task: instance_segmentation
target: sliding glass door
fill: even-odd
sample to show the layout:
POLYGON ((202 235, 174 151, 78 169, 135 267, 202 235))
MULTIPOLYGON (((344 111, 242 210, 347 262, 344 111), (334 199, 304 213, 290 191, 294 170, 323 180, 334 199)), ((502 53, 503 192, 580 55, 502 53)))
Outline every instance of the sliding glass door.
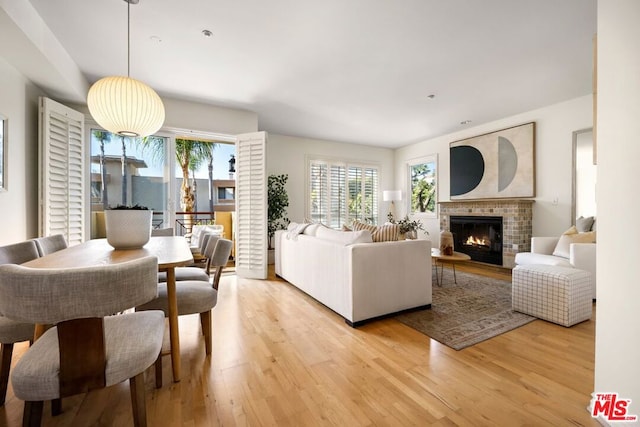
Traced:
POLYGON ((154 211, 153 224, 155 228, 172 227, 174 211, 171 207, 171 200, 175 200, 174 189, 169 183, 174 182, 172 169, 168 163, 173 142, 170 137, 157 135, 141 138, 128 138, 113 134, 94 126, 89 131, 91 151, 90 158, 90 174, 91 238, 97 238, 105 236, 103 210, 120 205, 136 205, 145 206, 154 211))

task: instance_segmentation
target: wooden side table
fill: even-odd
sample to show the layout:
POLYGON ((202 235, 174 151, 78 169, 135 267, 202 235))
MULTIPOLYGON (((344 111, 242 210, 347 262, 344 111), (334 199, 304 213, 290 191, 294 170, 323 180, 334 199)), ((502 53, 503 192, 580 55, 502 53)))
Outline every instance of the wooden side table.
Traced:
POLYGON ((454 279, 454 283, 457 284, 457 280, 455 267, 456 263, 469 261, 471 259, 469 255, 463 253, 455 252, 451 255, 445 255, 441 254, 440 250, 432 247, 431 252, 432 260, 434 263, 436 270, 436 284, 440 287, 442 282, 443 276, 443 271, 444 263, 449 263, 452 267, 454 279), (438 264, 440 264, 440 276, 438 276, 438 264))

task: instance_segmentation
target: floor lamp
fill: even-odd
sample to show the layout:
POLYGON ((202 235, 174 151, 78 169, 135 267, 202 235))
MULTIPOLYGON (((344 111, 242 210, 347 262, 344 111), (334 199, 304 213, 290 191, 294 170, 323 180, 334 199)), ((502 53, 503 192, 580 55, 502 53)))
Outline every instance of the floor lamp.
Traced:
POLYGON ((401 190, 383 190, 383 201, 390 202, 389 211, 388 215, 387 215, 389 222, 394 222, 395 208, 394 201, 398 201, 402 200, 401 190))

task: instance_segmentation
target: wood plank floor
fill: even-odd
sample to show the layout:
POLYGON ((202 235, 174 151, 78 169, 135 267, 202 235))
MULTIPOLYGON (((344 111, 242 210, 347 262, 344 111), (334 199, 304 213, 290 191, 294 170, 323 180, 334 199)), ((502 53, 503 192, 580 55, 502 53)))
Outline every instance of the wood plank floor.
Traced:
MULTIPOLYGON (((149 426, 371 426, 539 426, 598 426, 586 410, 593 386, 595 320, 567 328, 539 320, 461 351, 455 351, 392 319, 375 322, 356 329, 349 328, 341 318, 295 288, 271 275, 268 281, 243 280, 229 275, 221 280, 218 304, 213 315, 213 355, 205 359, 198 316, 180 317, 183 380, 172 384, 169 357, 164 358, 164 387, 156 391, 152 369, 147 372, 147 405, 149 426)), ((124 383, 107 389, 65 399, 62 415, 51 418, 49 404, 45 405, 45 426, 121 426, 132 424, 128 384, 124 383)), ((0 426, 20 426, 23 403, 15 398, 10 388, 5 407, 0 408, 0 426)), ((470 265, 459 269, 509 279, 507 271, 470 265)), ((17 345, 14 361, 25 351, 26 345, 17 345)))

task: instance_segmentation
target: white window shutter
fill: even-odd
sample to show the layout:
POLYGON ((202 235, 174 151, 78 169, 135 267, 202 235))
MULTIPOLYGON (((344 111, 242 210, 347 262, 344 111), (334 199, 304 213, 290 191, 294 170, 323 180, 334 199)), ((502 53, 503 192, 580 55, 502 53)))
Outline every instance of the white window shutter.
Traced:
POLYGON ((84 134, 84 115, 50 99, 41 96, 39 107, 40 118, 39 123, 39 235, 44 236, 63 234, 70 246, 85 241, 85 157, 84 134))
POLYGON ((259 279, 266 279, 268 266, 267 249, 267 188, 266 165, 266 132, 261 132, 239 135, 236 147, 236 212, 237 222, 235 259, 236 269, 236 274, 241 277, 259 279))

